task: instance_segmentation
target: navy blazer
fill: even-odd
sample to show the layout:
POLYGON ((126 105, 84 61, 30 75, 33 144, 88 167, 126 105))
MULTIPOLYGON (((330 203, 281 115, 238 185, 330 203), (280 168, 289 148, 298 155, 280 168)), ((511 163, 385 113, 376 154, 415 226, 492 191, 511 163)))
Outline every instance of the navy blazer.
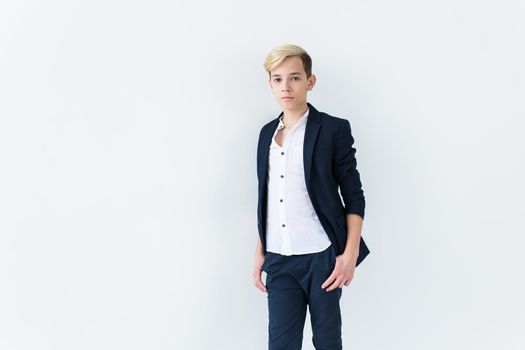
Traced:
MULTIPOLYGON (((337 255, 343 254, 346 245, 347 234, 346 213, 358 214, 364 219, 365 200, 355 155, 354 140, 351 134, 351 128, 348 120, 319 112, 314 106, 307 102, 309 112, 305 130, 303 154, 305 181, 311 201, 320 221, 335 249, 337 255)), ((280 118, 285 112, 281 112, 278 117, 263 126, 260 131, 257 150, 258 206, 257 210, 258 224, 258 230, 262 245, 264 254, 266 254, 266 225, 267 175, 269 148, 280 118)), ((356 266, 358 266, 370 252, 361 236, 356 266)))

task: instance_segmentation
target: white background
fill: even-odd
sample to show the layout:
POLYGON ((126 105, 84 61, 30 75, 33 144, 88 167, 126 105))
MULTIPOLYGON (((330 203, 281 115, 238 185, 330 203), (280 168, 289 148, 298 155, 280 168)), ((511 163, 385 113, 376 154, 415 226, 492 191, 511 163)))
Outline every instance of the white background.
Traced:
MULTIPOLYGON (((525 4, 517 0, 371 1, 206 1, 0 1, 0 350, 50 349, 267 349, 267 296, 252 285, 251 273, 257 234, 256 146, 259 129, 282 111, 268 88, 263 62, 270 49, 285 42, 300 45, 310 53, 318 80, 308 99, 318 110, 350 120, 367 204, 362 236, 372 250, 342 294, 343 347, 362 350, 521 349, 525 347, 524 221, 525 4)), ((304 349, 313 349, 308 319, 304 331, 304 349)))

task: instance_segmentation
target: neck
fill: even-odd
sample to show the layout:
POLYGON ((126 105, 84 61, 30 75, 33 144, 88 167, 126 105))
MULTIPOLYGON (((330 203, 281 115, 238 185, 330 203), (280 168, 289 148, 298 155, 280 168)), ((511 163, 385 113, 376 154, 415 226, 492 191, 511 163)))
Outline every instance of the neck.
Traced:
POLYGON ((308 109, 308 105, 305 103, 304 105, 298 108, 291 110, 284 110, 283 121, 286 125, 291 124, 289 125, 294 125, 306 112, 308 109))

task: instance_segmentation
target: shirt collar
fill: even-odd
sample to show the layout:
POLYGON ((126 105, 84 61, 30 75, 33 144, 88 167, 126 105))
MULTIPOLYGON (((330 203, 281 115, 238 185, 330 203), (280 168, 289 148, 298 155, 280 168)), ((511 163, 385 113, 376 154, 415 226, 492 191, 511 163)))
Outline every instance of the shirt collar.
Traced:
MULTIPOLYGON (((294 129, 306 123, 306 121, 308 117, 309 111, 309 107, 307 110, 299 120, 292 128, 293 129, 294 129)), ((284 119, 284 114, 279 118, 278 129, 280 129, 284 128, 283 117, 284 119)))

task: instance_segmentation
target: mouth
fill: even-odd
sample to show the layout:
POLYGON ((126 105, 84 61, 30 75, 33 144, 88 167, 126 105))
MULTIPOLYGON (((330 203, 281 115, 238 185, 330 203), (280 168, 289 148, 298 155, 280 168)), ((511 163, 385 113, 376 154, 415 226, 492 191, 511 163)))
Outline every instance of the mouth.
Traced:
POLYGON ((282 97, 283 100, 289 100, 293 99, 293 97, 285 96, 287 97, 282 97))

